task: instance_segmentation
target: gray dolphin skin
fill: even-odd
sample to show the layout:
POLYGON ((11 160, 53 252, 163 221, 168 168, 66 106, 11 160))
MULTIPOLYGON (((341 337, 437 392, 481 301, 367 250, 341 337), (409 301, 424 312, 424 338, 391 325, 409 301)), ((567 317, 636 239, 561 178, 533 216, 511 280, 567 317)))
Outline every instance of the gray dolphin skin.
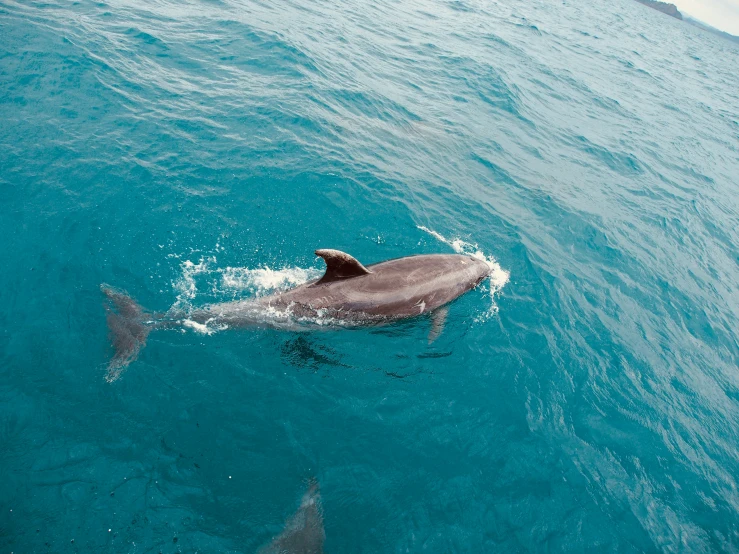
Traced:
POLYGON ((302 498, 300 506, 296 512, 288 519, 282 532, 267 545, 258 550, 258 554, 322 554, 325 540, 325 534, 321 501, 318 483, 316 480, 311 480, 307 489, 302 498))
POLYGON ((287 291, 255 299, 214 304, 187 312, 173 310, 163 314, 149 314, 126 294, 107 285, 100 286, 109 301, 107 317, 111 340, 115 353, 108 367, 108 380, 115 380, 126 366, 136 358, 151 330, 184 327, 232 328, 265 327, 299 330, 304 329, 354 327, 384 324, 429 313, 433 319, 429 342, 441 333, 446 315, 445 306, 477 285, 490 274, 490 266, 484 261, 467 255, 455 254, 418 255, 389 260, 366 267, 347 253, 336 250, 324 249, 314 252, 326 262, 326 273, 320 278, 287 291))

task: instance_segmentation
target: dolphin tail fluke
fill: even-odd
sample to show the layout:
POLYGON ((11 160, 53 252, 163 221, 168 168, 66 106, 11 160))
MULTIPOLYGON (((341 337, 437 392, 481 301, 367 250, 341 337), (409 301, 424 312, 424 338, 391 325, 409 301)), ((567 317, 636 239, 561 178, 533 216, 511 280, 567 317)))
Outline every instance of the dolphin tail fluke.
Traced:
POLYGON ((105 381, 112 382, 117 380, 128 365, 137 358, 139 352, 145 345, 147 337, 153 327, 151 314, 148 313, 129 296, 124 292, 102 283, 101 290, 108 300, 106 304, 107 320, 110 341, 114 349, 114 354, 108 365, 105 381))

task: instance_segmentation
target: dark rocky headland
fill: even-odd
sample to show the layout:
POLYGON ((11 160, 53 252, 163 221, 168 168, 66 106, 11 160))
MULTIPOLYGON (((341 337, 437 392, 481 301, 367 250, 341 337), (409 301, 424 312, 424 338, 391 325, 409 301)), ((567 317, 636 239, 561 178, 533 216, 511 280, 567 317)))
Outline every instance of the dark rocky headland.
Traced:
POLYGON ((654 9, 662 12, 668 15, 676 18, 683 21, 683 17, 681 13, 674 4, 652 0, 636 0, 645 5, 654 9))

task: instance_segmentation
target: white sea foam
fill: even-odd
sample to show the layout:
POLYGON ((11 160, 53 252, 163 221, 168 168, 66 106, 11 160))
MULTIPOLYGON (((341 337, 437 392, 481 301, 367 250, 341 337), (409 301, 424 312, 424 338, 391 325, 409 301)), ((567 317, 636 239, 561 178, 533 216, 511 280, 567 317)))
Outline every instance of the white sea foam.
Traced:
MULTIPOLYGON (((293 288, 321 276, 322 271, 317 268, 288 267, 279 269, 264 267, 254 269, 245 267, 234 267, 218 268, 216 256, 200 257, 197 263, 187 259, 180 263, 180 276, 171 284, 178 295, 171 311, 189 313, 200 305, 213 301, 220 302, 226 298, 246 300, 293 288)), ((294 316, 290 310, 280 311, 267 307, 252 306, 244 309, 255 319, 275 327, 289 328, 310 323, 321 326, 327 324, 328 318, 319 317, 316 321, 305 321, 294 316)), ((183 326, 201 334, 210 335, 226 328, 212 320, 201 323, 185 317, 182 321, 183 326)))
POLYGON ((477 258, 487 263, 491 270, 489 278, 490 286, 490 294, 492 301, 491 309, 488 314, 489 315, 496 313, 498 309, 494 298, 508 282, 510 277, 510 273, 502 268, 494 257, 483 252, 477 245, 458 238, 454 239, 448 239, 439 233, 424 226, 418 226, 419 229, 429 234, 438 240, 450 246, 455 252, 477 258))
POLYGON ((182 322, 183 326, 191 329, 201 334, 210 335, 220 329, 208 327, 208 321, 204 324, 199 323, 190 319, 184 319, 182 322))
POLYGON ((173 282, 173 286, 178 293, 173 308, 181 310, 191 307, 191 302, 196 296, 198 292, 195 276, 208 272, 210 263, 216 263, 216 257, 210 257, 208 258, 201 258, 197 264, 189 260, 184 261, 180 265, 182 273, 181 277, 173 282))
POLYGON ((308 268, 290 267, 276 270, 266 267, 255 269, 236 267, 228 267, 221 271, 221 280, 224 288, 239 291, 248 290, 257 296, 261 296, 275 292, 290 289, 321 276, 322 272, 315 268, 308 268))

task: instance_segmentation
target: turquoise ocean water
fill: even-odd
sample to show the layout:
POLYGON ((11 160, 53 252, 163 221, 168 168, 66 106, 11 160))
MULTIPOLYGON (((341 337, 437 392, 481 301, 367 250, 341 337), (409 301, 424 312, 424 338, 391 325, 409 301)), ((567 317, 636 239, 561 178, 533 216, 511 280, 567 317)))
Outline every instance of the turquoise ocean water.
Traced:
POLYGON ((254 552, 280 531, 312 477, 321 485, 327 552, 737 552, 739 544, 739 46, 627 0, 588 2, 434 0, 394 2, 120 0, 23 2, 0 1, 0 507, 0 551, 20 553, 254 552), (153 332, 139 357, 112 383, 105 379, 110 352, 100 283, 121 287, 153 311, 244 298, 302 283, 322 272, 314 248, 344 249, 366 263, 412 254, 454 251, 481 251, 495 266, 494 279, 454 303, 441 338, 427 345, 428 319, 378 329, 305 333, 271 330, 153 332))

